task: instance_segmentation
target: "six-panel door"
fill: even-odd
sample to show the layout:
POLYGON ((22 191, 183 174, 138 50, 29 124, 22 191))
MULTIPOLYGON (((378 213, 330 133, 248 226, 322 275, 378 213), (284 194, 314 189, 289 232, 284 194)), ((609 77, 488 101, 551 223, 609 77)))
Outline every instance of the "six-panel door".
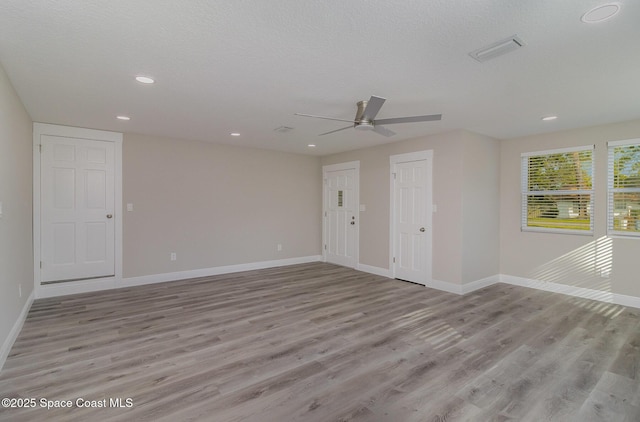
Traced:
POLYGON ((427 168, 428 164, 426 160, 402 162, 396 163, 395 196, 395 250, 396 254, 395 271, 396 278, 425 284, 428 275, 430 251, 427 239, 431 229, 427 220, 428 212, 427 207, 428 203, 427 168))
POLYGON ((114 260, 115 256, 114 191, 115 153, 114 143, 110 142, 46 135, 42 135, 41 169, 41 220, 42 282, 49 282, 113 276, 115 271, 114 260))

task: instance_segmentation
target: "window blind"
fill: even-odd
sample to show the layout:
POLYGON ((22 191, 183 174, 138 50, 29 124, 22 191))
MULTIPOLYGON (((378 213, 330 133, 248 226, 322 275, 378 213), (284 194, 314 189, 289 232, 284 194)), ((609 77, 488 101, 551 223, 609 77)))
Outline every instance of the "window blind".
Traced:
POLYGON ((588 234, 593 233, 593 154, 594 146, 579 147, 522 154, 522 229, 531 231, 580 232, 588 234))
POLYGON ((608 178, 607 229, 609 234, 636 237, 640 237, 640 139, 633 140, 608 142, 608 178))

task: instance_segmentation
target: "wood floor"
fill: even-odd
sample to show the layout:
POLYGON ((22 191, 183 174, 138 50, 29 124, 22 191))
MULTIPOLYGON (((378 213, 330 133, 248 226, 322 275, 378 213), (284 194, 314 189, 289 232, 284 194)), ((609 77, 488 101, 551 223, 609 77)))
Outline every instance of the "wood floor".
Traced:
POLYGON ((640 421, 640 310, 503 284, 460 296, 323 263, 314 263, 36 301, 0 375, 0 397, 38 399, 36 409, 0 408, 0 420, 21 421, 306 421, 366 421, 377 422, 434 421, 640 421), (72 409, 40 407, 40 399, 73 401, 72 409), (77 408, 78 398, 100 402, 106 398, 106 408, 77 408), (120 398, 124 407, 108 407, 111 399, 120 398))

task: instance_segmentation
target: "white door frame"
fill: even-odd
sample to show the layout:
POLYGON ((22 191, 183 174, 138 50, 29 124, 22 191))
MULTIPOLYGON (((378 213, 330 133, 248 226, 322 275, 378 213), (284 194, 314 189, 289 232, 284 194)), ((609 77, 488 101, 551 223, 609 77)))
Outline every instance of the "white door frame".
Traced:
POLYGON ((432 244, 433 240, 433 227, 432 223, 433 217, 433 150, 426 150, 416 152, 394 155, 390 156, 390 227, 389 250, 389 266, 392 279, 396 277, 396 266, 394 262, 395 252, 395 207, 396 201, 395 182, 396 164, 406 162, 427 160, 428 168, 425 175, 428 194, 426 202, 425 217, 425 224, 429 229, 426 231, 428 252, 425 279, 425 285, 429 285, 432 280, 432 262, 433 248, 432 244))
POLYGON ((39 298, 86 292, 116 287, 122 280, 122 240, 123 236, 122 193, 122 145, 123 137, 122 133, 55 125, 35 122, 33 126, 33 226, 34 286, 35 298, 39 298), (65 283, 42 285, 40 264, 41 258, 41 160, 40 147, 42 143, 41 138, 45 135, 113 142, 115 149, 115 197, 114 206, 115 228, 115 271, 114 276, 83 281, 83 280, 65 283))
POLYGON ((360 218, 359 211, 360 207, 359 192, 359 183, 360 161, 352 161, 343 163, 328 165, 322 167, 323 172, 322 176, 323 180, 322 187, 322 250, 323 263, 327 261, 326 240, 326 219, 327 207, 325 191, 325 182, 328 172, 355 169, 354 185, 355 207, 355 211, 357 215, 355 227, 354 254, 355 263, 353 268, 357 268, 359 264, 359 236, 360 218))

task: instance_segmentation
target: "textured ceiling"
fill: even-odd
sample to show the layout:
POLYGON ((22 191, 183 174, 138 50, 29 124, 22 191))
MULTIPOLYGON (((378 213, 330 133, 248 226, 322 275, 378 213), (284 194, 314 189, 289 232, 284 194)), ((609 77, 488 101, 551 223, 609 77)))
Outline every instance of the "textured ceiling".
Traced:
POLYGON ((622 12, 607 22, 588 25, 579 20, 584 12, 604 2, 587 0, 407 0, 403 1, 197 0, 3 0, 0 4, 0 61, 34 121, 216 142, 310 154, 322 155, 462 128, 501 139, 631 119, 640 118, 640 1, 621 1, 622 12), (346 126, 341 122, 296 117, 296 112, 350 119, 355 116, 356 102, 374 94, 388 99, 377 118, 443 113, 443 121, 387 126, 398 134, 390 139, 367 131, 346 130, 319 138, 317 134, 346 126), (470 58, 467 53, 516 33, 527 44, 524 48, 482 64, 470 58), (151 75, 158 82, 146 87, 133 80, 138 74, 151 75), (541 116, 557 113, 557 121, 541 122, 541 116), (132 117, 128 123, 114 119, 119 113, 132 117), (287 133, 273 131, 281 125, 295 128, 287 133), (241 137, 230 137, 229 132, 241 132, 241 137))

